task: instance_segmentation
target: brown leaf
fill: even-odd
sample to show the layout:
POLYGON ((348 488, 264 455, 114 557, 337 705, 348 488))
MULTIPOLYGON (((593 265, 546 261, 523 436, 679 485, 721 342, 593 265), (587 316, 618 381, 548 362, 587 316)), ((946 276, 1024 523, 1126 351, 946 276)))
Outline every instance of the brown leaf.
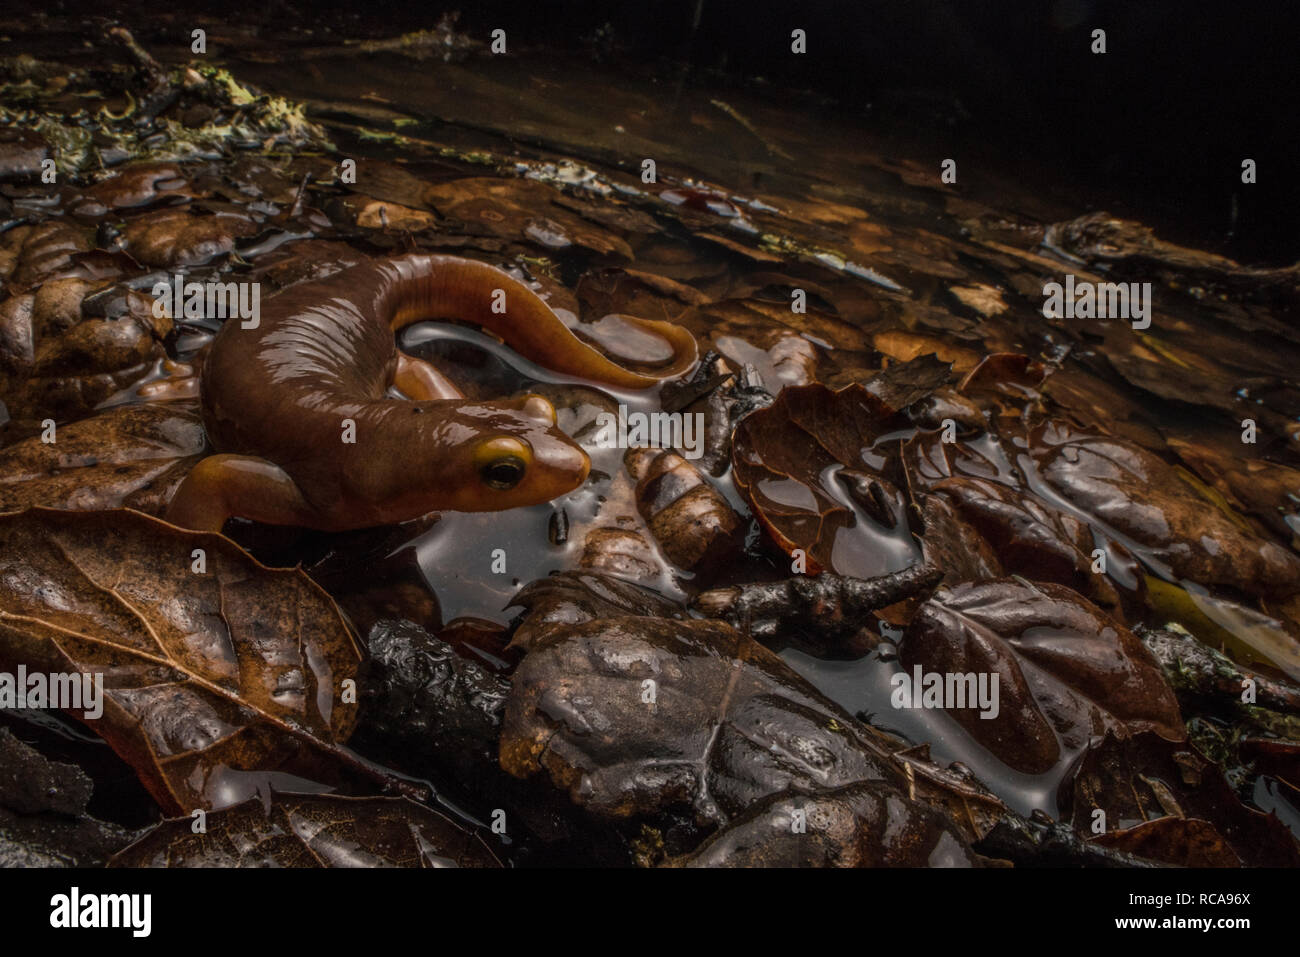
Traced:
POLYGON ((358 227, 366 229, 380 229, 415 232, 436 227, 438 220, 432 214, 419 210, 389 202, 375 200, 367 203, 361 210, 355 223, 358 227))
POLYGON ((100 735, 134 768, 158 803, 172 813, 227 806, 266 784, 255 777, 280 769, 297 771, 336 753, 333 745, 346 739, 355 721, 355 707, 341 700, 342 681, 355 678, 362 657, 332 601, 301 570, 267 570, 223 536, 188 532, 131 510, 83 513, 38 508, 0 518, 0 662, 11 672, 21 664, 30 672, 103 674, 103 714, 98 719, 70 711, 100 735), (207 571, 193 571, 201 548, 207 571))
POLYGON ((1295 547, 1300 541, 1296 536, 1300 526, 1300 471, 1261 459, 1242 458, 1241 453, 1231 454, 1225 450, 1172 437, 1168 444, 1200 477, 1231 500, 1239 503, 1295 547))
POLYGON ((258 798, 207 815, 207 833, 194 834, 190 818, 164 821, 111 859, 110 867, 290 867, 299 868, 380 867, 500 867, 499 862, 482 839, 444 814, 405 798, 353 798, 330 795, 300 796, 277 794, 267 808, 258 798))
POLYGON ((902 494, 878 474, 887 456, 875 447, 877 439, 891 431, 896 411, 858 384, 834 392, 817 384, 784 389, 773 404, 746 417, 735 430, 732 454, 734 480, 762 525, 783 551, 804 550, 808 573, 830 570, 850 577, 871 578, 918 563, 921 550, 910 534, 902 494))
POLYGON ((1002 566, 988 541, 966 522, 961 517, 948 499, 938 495, 923 495, 921 509, 924 528, 922 539, 923 552, 926 564, 943 572, 945 584, 953 585, 969 581, 1003 577, 1002 566))
POLYGON ((1242 862, 1213 824, 1206 820, 1169 817, 1163 817, 1128 828, 1106 833, 1093 838, 1094 843, 1143 857, 1183 867, 1240 867, 1242 862))
POLYGON ((501 739, 501 766, 520 778, 543 770, 578 805, 600 816, 619 818, 689 805, 702 822, 726 823, 761 798, 792 788, 823 789, 871 779, 902 787, 902 774, 870 731, 821 695, 766 648, 719 621, 675 621, 644 617, 613 617, 550 630, 538 638, 514 674, 501 739))
POLYGON ((257 224, 247 215, 226 211, 200 216, 186 208, 161 210, 145 214, 131 220, 123 232, 123 238, 130 253, 136 260, 148 266, 168 268, 205 264, 216 257, 231 251, 237 238, 251 235, 257 231, 257 224))
POLYGON ((515 631, 510 647, 530 648, 540 636, 553 627, 564 627, 601 618, 628 615, 679 619, 687 616, 682 607, 641 586, 610 576, 588 571, 563 571, 525 585, 512 599, 509 607, 519 607, 525 610, 524 619, 515 631))
POLYGON ((6 234, 0 242, 0 277, 5 278, 18 290, 33 287, 57 275, 70 273, 74 257, 93 248, 88 231, 60 221, 49 221, 28 227, 18 227, 6 234))
POLYGON ((951 376, 952 368, 950 364, 942 361, 932 354, 926 354, 907 361, 892 363, 879 373, 863 383, 863 388, 881 400, 888 409, 903 410, 926 398, 946 384, 951 376))
POLYGON ((116 210, 134 209, 196 196, 180 166, 169 162, 146 162, 132 164, 123 168, 110 177, 86 189, 71 207, 71 211, 80 216, 97 218, 116 210))
POLYGON ((674 452, 651 448, 630 449, 625 457, 629 472, 637 482, 635 492, 638 509, 666 556, 682 569, 693 570, 700 566, 702 574, 723 569, 738 556, 743 545, 744 524, 722 495, 694 465, 674 452))
POLYGON ((77 278, 47 280, 35 293, 11 297, 0 304, 0 388, 14 422, 11 428, 16 435, 35 432, 47 416, 61 422, 82 416, 122 387, 140 378, 154 361, 164 355, 162 341, 172 328, 171 319, 153 316, 153 300, 145 295, 119 287, 111 289, 77 278), (86 304, 96 299, 103 303, 105 315, 84 315, 86 304))
MULTIPOLYGON (((1300 867, 1300 846, 1286 826, 1273 815, 1266 815, 1243 805, 1218 769, 1188 744, 1172 742, 1148 732, 1122 740, 1111 734, 1086 754, 1075 776, 1065 812, 1079 833, 1089 833, 1097 809, 1105 812, 1107 832, 1123 832, 1148 822, 1171 817, 1165 806, 1172 796, 1185 816, 1173 819, 1213 821, 1214 829, 1235 855, 1250 866, 1300 867)), ((1223 860, 1223 850, 1217 848, 1214 836, 1200 828, 1189 834, 1187 825, 1165 825, 1149 837, 1141 833, 1112 838, 1118 845, 1145 839, 1140 853, 1176 864, 1184 864, 1193 853, 1209 856, 1212 850, 1217 863, 1223 860)))
POLYGON ((873 348, 897 361, 904 362, 932 354, 944 362, 949 363, 957 373, 964 374, 975 368, 981 360, 981 353, 977 350, 956 344, 949 339, 897 330, 889 330, 876 334, 872 339, 873 348))
POLYGON ((43 161, 49 157, 50 149, 45 140, 33 131, 7 129, 0 136, 0 181, 36 180, 41 173, 43 161))
POLYGON ((918 610, 899 647, 900 658, 911 678, 918 667, 924 675, 997 675, 997 714, 985 719, 979 709, 969 705, 950 709, 951 716, 1004 763, 1024 773, 1044 773, 1056 765, 1063 753, 1087 747, 1090 738, 1109 729, 1124 731, 1153 730, 1174 741, 1185 737, 1178 705, 1155 660, 1137 637, 1078 595, 1063 586, 1006 579, 961 585, 941 590, 918 610))
POLYGON ((1039 581, 1058 583, 1074 589, 1108 610, 1115 610, 1119 604, 1119 596, 1107 577, 1093 572, 1093 536, 1088 526, 1072 516, 1051 508, 1031 494, 1022 493, 987 479, 958 477, 941 481, 932 486, 933 493, 951 500, 962 516, 992 547, 1000 563, 1007 572, 1039 581))
POLYGON ((996 353, 984 357, 963 379, 958 387, 960 391, 969 394, 976 394, 983 391, 1000 392, 1007 395, 1024 397, 1042 384, 1049 371, 1042 363, 1020 353, 996 353))
POLYGON ((577 245, 601 255, 612 254, 631 261, 633 253, 626 240, 612 231, 595 226, 556 204, 557 192, 552 187, 533 180, 507 180, 491 177, 476 177, 456 180, 430 185, 422 198, 443 217, 460 221, 460 231, 489 235, 554 250, 577 245))
POLYGON ((1300 592, 1300 557, 1242 527, 1204 497, 1163 460, 1124 440, 1080 432, 1050 421, 1030 435, 1030 449, 1044 480, 1063 498, 1089 515, 1105 535, 1132 540, 1131 550, 1159 572, 1192 580, 1202 585, 1226 585, 1252 595, 1279 597, 1300 592))
POLYGON ((93 511, 127 506, 158 515, 164 510, 172 491, 201 457, 205 447, 204 430, 196 408, 188 403, 116 406, 96 416, 58 428, 56 442, 48 443, 35 436, 0 450, 0 513, 36 506, 93 511))
POLYGON ((782 793, 755 803, 742 816, 708 839, 691 854, 667 864, 674 867, 974 867, 978 860, 943 815, 912 801, 881 782, 866 782, 816 794, 782 793))

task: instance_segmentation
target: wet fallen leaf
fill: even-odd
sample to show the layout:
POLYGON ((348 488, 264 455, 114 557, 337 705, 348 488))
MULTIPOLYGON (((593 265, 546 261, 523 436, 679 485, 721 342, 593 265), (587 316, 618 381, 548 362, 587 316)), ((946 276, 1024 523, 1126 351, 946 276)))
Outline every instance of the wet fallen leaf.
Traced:
POLYGON ((957 477, 938 482, 930 488, 935 496, 945 497, 953 503, 964 520, 988 542, 1002 567, 1009 573, 1019 574, 1037 581, 1055 582, 1072 588, 1108 610, 1118 609, 1119 597, 1108 577, 1093 572, 1093 536, 1088 526, 1073 516, 1051 508, 1031 494, 1023 494, 989 479, 957 477))
POLYGON ((87 414, 93 407, 145 373, 153 362, 165 355, 162 342, 173 327, 170 318, 154 316, 152 298, 133 291, 75 278, 49 280, 33 293, 11 297, 0 304, 0 382, 12 419, 11 434, 27 435, 42 427, 46 417, 61 422, 87 414))
POLYGON ((84 513, 37 509, 0 517, 0 659, 10 672, 21 664, 32 672, 103 674, 103 715, 96 718, 74 708, 68 711, 105 739, 135 770, 158 803, 173 814, 232 805, 285 773, 307 771, 337 755, 333 745, 346 739, 355 721, 355 707, 343 700, 343 681, 355 678, 362 657, 332 601, 299 570, 268 570, 220 535, 190 533, 130 510, 84 513))
POLYGON ((896 411, 858 384, 834 392, 821 385, 786 388, 772 405, 747 416, 735 430, 732 458, 735 482, 762 525, 787 555, 801 549, 809 573, 827 570, 856 578, 872 578, 917 563, 921 551, 910 535, 901 493, 879 474, 886 455, 875 449, 876 441, 896 426, 896 411))
POLYGON ((1176 577, 1190 579, 1203 585, 1226 585, 1251 595, 1284 596, 1300 592, 1300 558, 1282 547, 1249 532, 1206 500, 1166 462, 1127 441, 1080 432, 1050 421, 1029 436, 1030 451, 1050 488, 1089 516, 1103 533, 1131 542, 1130 551, 1159 570, 1162 565, 1176 577))
POLYGON ((1268 525, 1273 531, 1296 546, 1300 532, 1300 470, 1260 459, 1243 459, 1202 443, 1195 443, 1172 437, 1168 444, 1205 481, 1268 525))
POLYGON ((90 251, 93 247, 88 231, 63 222, 52 221, 30 226, 19 226, 5 234, 0 241, 0 278, 5 278, 17 291, 26 290, 60 274, 71 275, 75 255, 90 251))
POLYGON ((141 263, 150 266, 167 268, 202 265, 234 249, 235 239, 254 234, 258 228, 253 219, 245 214, 223 211, 200 216, 188 208, 161 210, 141 215, 131 220, 123 231, 123 238, 130 254, 141 263))
POLYGON ((136 209, 161 203, 187 200, 195 197, 185 174, 178 164, 148 162, 130 165, 83 191, 81 197, 72 204, 71 211, 80 216, 97 218, 111 211, 136 209))
POLYGON ((1300 680, 1300 639, 1293 632, 1294 626, 1242 604, 1208 594, 1204 589, 1192 582, 1174 584, 1149 576, 1146 585, 1148 601, 1152 609, 1166 620, 1181 624, 1209 646, 1226 648, 1237 658, 1246 663, 1266 662, 1296 680, 1300 680))
POLYGON ((981 356, 977 351, 940 338, 896 330, 890 330, 874 335, 872 345, 879 351, 900 362, 906 362, 919 357, 932 354, 942 361, 951 364, 954 370, 963 374, 970 371, 979 363, 981 356))
POLYGON ((538 637, 514 674, 501 739, 501 767, 520 778, 542 771, 577 804, 598 815, 619 818, 686 806, 703 822, 726 823, 761 798, 795 787, 823 789, 873 779, 900 787, 903 778, 886 751, 861 724, 819 694, 769 650, 718 621, 670 621, 645 617, 614 617, 553 629, 538 637))
POLYGON ((601 255, 613 254, 628 261, 634 257, 628 242, 612 231, 587 222, 555 203, 556 192, 552 187, 534 180, 511 180, 484 177, 454 180, 430 185, 423 199, 442 216, 460 223, 460 228, 468 232, 490 235, 551 249, 579 246, 601 255))
POLYGON ((266 808, 258 798, 207 815, 206 833, 194 834, 190 818, 165 821, 113 857, 110 867, 253 867, 329 868, 348 867, 497 867, 501 866, 483 839, 445 815, 405 798, 352 798, 328 795, 295 796, 276 794, 266 808))
POLYGON ((1007 307, 998 290, 985 284, 976 284, 972 286, 954 286, 949 288, 949 293, 961 303, 985 316, 996 316, 1006 311, 1007 307))
POLYGON ((1246 865, 1269 867, 1300 867, 1300 846, 1281 820, 1244 806, 1217 768, 1187 744, 1171 742, 1149 732, 1121 740, 1112 734, 1086 754, 1076 774, 1068 798, 1067 814, 1080 834, 1089 832, 1096 810, 1104 811, 1108 835, 1120 831, 1122 836, 1107 838, 1117 845, 1141 846, 1142 854, 1175 864, 1187 864, 1190 853, 1212 855, 1217 864, 1223 861, 1222 841, 1246 865), (1153 832, 1122 833, 1145 823, 1168 818, 1212 821, 1214 834, 1198 826, 1190 834, 1188 825, 1165 825, 1153 832), (1175 804, 1181 814, 1171 813, 1168 804, 1175 804))
POLYGON ((1031 774, 1048 772, 1066 755, 1087 747, 1090 739, 1109 729, 1125 732, 1153 730, 1174 741, 1185 737, 1178 705, 1155 660, 1138 638, 1071 590, 1061 586, 1007 579, 959 585, 939 592, 917 611, 898 649, 909 677, 917 667, 925 674, 938 674, 944 683, 950 675, 997 675, 996 713, 987 718, 972 702, 947 710, 976 739, 1010 767, 1031 774))
POLYGON ((952 376, 952 366, 931 354, 927 354, 905 361, 892 363, 880 372, 863 383, 863 389, 879 398, 887 409, 904 410, 929 397, 946 384, 952 376))
POLYGON ((511 647, 529 649, 547 630, 574 625, 600 618, 630 615, 674 619, 686 618, 685 609, 649 589, 621 579, 593 572, 575 570, 556 573, 525 586, 512 598, 509 606, 523 608, 524 615, 512 638, 511 647))
POLYGON ((921 514, 924 527, 922 545, 926 564, 942 570, 944 584, 953 585, 963 582, 1003 577, 1003 570, 996 554, 986 538, 965 521, 946 497, 926 494, 922 499, 921 514))
POLYGON ((1127 828, 1106 833, 1093 838, 1093 843, 1182 867, 1240 867, 1242 862, 1213 824, 1205 820, 1170 817, 1163 817, 1127 828))
POLYGON ((428 213, 393 203, 380 201, 373 201, 364 206, 358 215, 356 225, 366 229, 386 229, 416 232, 436 226, 438 218, 428 213))
POLYGON ((42 163, 49 155, 49 145, 38 135, 31 131, 7 130, 0 137, 0 181, 13 181, 34 180, 39 177, 42 167, 42 163))
POLYGON ((206 442, 198 411, 192 404, 174 403, 162 405, 129 405, 113 407, 99 415, 59 427, 55 443, 45 443, 38 435, 0 450, 0 512, 16 511, 33 506, 86 510, 100 510, 125 506, 160 515, 175 488, 202 455, 206 442))
POLYGON ((778 794, 756 803, 686 857, 669 862, 675 867, 973 867, 978 860, 944 817, 878 782, 868 782, 814 794, 778 794))

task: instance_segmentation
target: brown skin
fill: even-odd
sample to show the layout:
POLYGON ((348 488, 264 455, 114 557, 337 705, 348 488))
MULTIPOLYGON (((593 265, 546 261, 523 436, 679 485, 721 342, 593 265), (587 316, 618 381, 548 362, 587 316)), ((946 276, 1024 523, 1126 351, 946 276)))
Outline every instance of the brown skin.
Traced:
POLYGON ((230 516, 335 531, 406 521, 437 510, 492 511, 547 502, 582 485, 591 466, 587 455, 556 427, 555 408, 540 396, 490 402, 468 402, 434 366, 398 353, 392 332, 415 321, 444 318, 472 322, 497 335, 522 355, 552 370, 613 386, 640 389, 689 370, 696 360, 696 343, 688 331, 664 322, 636 319, 631 321, 671 342, 675 359, 657 375, 639 374, 617 365, 575 337, 539 296, 507 274, 486 264, 450 256, 413 254, 359 265, 318 282, 295 286, 267 301, 256 329, 243 329, 236 318, 226 323, 211 345, 201 371, 201 402, 209 441, 222 453, 201 461, 178 489, 167 511, 168 520, 185 527, 218 532, 230 516), (494 289, 505 291, 505 313, 492 312, 494 289), (355 443, 344 443, 345 419, 354 423, 355 443), (395 384, 410 400, 386 397, 388 387, 395 384))

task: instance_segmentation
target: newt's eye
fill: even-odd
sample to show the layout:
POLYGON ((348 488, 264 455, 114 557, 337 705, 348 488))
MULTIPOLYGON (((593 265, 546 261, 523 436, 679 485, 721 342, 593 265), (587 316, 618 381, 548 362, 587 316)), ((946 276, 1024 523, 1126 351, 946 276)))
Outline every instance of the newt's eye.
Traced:
POLYGON ((524 441, 508 436, 499 436, 481 443, 475 450, 474 460, 482 481, 490 488, 498 490, 508 490, 518 485, 524 477, 532 451, 524 441))
POLYGON ((489 487, 502 490, 513 488, 522 480, 525 470, 525 463, 520 459, 512 456, 508 456, 497 460, 484 466, 480 473, 484 481, 489 487))

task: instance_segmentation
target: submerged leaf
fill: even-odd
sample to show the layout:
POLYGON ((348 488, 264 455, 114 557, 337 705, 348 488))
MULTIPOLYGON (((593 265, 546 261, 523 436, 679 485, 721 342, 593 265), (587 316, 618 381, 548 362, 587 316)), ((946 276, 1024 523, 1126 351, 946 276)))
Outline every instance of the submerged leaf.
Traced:
POLYGON ((781 549, 791 555, 797 549, 806 554, 808 573, 828 570, 851 577, 871 578, 918 563, 921 550, 910 534, 901 493, 878 473, 885 456, 874 447, 889 431, 897 410, 858 384, 835 392, 817 384, 784 389, 773 405, 747 416, 736 429, 733 447, 734 479, 761 523, 781 549))

